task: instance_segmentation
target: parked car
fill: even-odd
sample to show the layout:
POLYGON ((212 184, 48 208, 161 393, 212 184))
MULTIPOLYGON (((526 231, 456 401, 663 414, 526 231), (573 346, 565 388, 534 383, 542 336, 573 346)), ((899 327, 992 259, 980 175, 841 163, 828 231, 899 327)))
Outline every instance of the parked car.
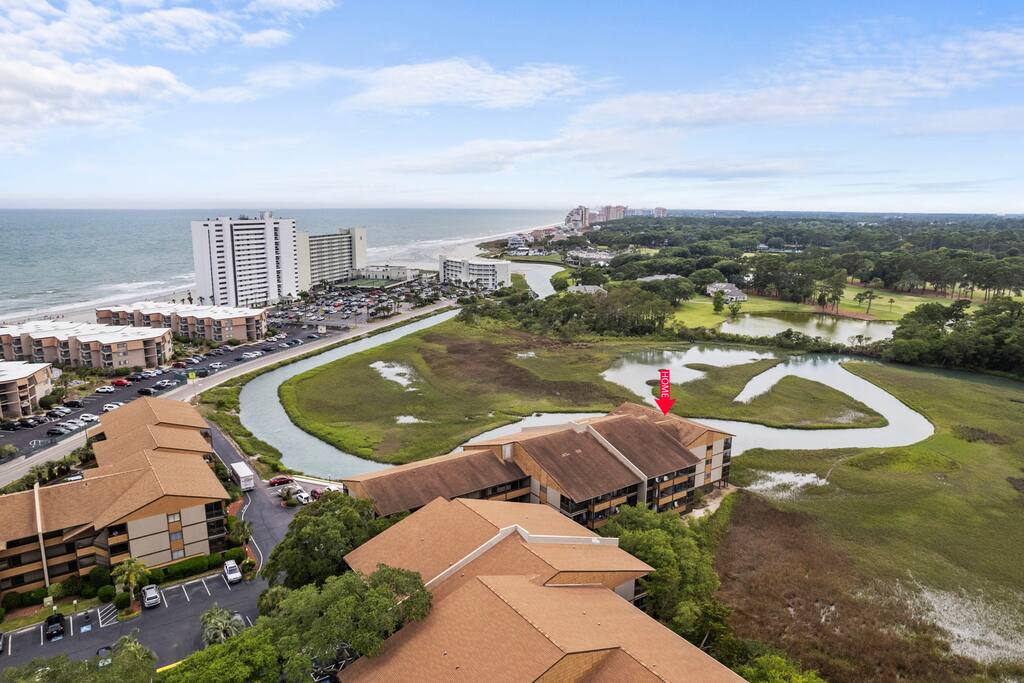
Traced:
POLYGON ((142 379, 146 378, 146 374, 139 372, 134 372, 126 376, 131 381, 139 381, 142 379))
POLYGON ((0 653, 1 655, 4 651, 5 645, 6 645, 5 640, 5 634, 2 632, 0 632, 0 653))
POLYGON ((40 423, 31 418, 22 418, 18 420, 18 424, 23 428, 33 428, 40 423))
POLYGON ((89 423, 95 422, 99 420, 99 417, 93 414, 89 413, 83 413, 76 418, 84 422, 89 423))
POLYGON ((312 500, 309 494, 303 490, 295 494, 296 499, 300 504, 305 505, 311 502, 312 500))
POLYGON ((306 337, 308 339, 319 339, 319 335, 315 334, 307 334, 306 337))
POLYGON ((78 419, 72 419, 60 424, 60 426, 66 425, 70 425, 74 429, 78 429, 86 427, 87 423, 78 419))
POLYGON ((147 608, 159 606, 161 603, 161 599, 158 587, 155 585, 151 584, 143 587, 141 593, 141 597, 142 605, 147 608))
POLYGON ((148 396, 156 395, 159 391, 157 389, 149 387, 143 387, 138 389, 137 393, 141 395, 148 396))
POLYGON ((117 403, 108 403, 103 406, 102 411, 105 413, 115 410, 121 406, 117 403))
POLYGON ((288 484, 277 489, 275 493, 282 498, 286 496, 289 491, 292 495, 296 495, 300 492, 303 492, 304 490, 300 485, 296 484, 288 484))
POLYGON ((187 363, 180 361, 173 363, 172 367, 175 368, 185 368, 187 367, 187 363))
POLYGON ((121 378, 113 381, 111 385, 118 387, 124 387, 131 386, 132 382, 129 380, 121 378))
POLYGON ((311 493, 312 500, 318 500, 325 493, 329 491, 333 491, 340 492, 341 489, 332 485, 326 485, 321 488, 313 489, 311 493))
POLYGON ((227 367, 224 363, 217 361, 219 362, 214 362, 209 365, 209 368, 213 370, 219 370, 224 368, 227 367))
POLYGON ((84 403, 80 400, 76 399, 68 400, 63 402, 63 405, 70 408, 79 409, 84 407, 84 403))
POLYGON ((108 385, 104 385, 96 388, 95 393, 105 394, 107 393, 111 393, 115 392, 115 387, 108 385))
POLYGON ((224 564, 223 570, 224 576, 228 583, 231 584, 237 583, 241 581, 243 577, 242 573, 237 563, 233 560, 227 560, 224 564))
POLYGON ((272 478, 268 481, 269 486, 274 487, 294 483, 294 479, 287 476, 280 475, 272 478))
POLYGON ((155 377, 156 377, 156 373, 153 371, 148 370, 141 373, 140 372, 141 378, 145 379, 149 379, 155 377))
POLYGON ((51 614, 45 621, 44 630, 46 639, 51 642, 63 639, 65 631, 65 620, 63 615, 59 614, 51 614))
POLYGON ((69 430, 59 427, 53 427, 48 429, 46 433, 47 436, 59 437, 70 433, 69 430))
POLYGON ((20 429, 20 425, 13 421, 7 421, 0 424, 0 430, 9 431, 15 431, 20 429))

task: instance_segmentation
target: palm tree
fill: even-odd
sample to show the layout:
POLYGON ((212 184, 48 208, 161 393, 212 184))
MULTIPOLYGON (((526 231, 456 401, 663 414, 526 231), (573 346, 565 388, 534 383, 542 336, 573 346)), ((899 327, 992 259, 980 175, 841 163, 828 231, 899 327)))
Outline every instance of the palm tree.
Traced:
POLYGON ((890 313, 892 310, 893 304, 897 301, 893 298, 889 298, 888 301, 888 302, 890 306, 890 313))
POLYGON ((235 530, 235 536, 242 546, 245 547, 252 538, 254 529, 251 521, 240 519, 236 521, 235 530))
POLYGON ((209 645, 224 642, 230 638, 239 634, 244 628, 244 622, 240 615, 233 615, 226 609, 220 607, 216 604, 201 615, 202 638, 205 645, 209 645))
POLYGON ((146 579, 148 574, 145 564, 134 558, 128 558, 122 562, 115 568, 111 574, 112 578, 117 582, 128 587, 128 591, 134 601, 136 586, 146 579))

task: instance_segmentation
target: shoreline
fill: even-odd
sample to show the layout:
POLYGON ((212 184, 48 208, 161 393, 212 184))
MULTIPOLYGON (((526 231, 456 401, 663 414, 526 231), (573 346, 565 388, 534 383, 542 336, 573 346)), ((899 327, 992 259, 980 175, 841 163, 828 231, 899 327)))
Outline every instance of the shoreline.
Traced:
MULTIPOLYGON (((542 225, 524 227, 495 234, 421 241, 404 244, 368 248, 368 263, 373 264, 401 265, 428 270, 436 270, 438 254, 462 258, 470 258, 477 255, 479 244, 546 227, 542 225)), ((194 280, 167 288, 117 294, 75 303, 60 304, 48 309, 38 309, 21 312, 0 313, 0 326, 34 320, 64 320, 76 322, 95 322, 95 308, 107 305, 123 305, 145 300, 165 301, 186 297, 195 285, 194 280)))

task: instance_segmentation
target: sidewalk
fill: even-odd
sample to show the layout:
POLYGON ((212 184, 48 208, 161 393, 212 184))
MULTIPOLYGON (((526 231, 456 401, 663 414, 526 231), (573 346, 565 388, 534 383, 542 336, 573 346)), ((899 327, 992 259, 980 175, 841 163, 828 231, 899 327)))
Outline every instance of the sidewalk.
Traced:
MULTIPOLYGON (((340 335, 333 335, 261 357, 243 364, 225 369, 206 378, 201 378, 161 394, 160 397, 192 402, 199 393, 237 377, 295 357, 311 353, 372 332, 381 328, 405 322, 412 318, 431 313, 454 303, 446 300, 423 308, 411 310, 393 317, 356 327, 340 335)), ((25 475, 35 465, 64 457, 76 448, 85 445, 86 438, 84 430, 51 447, 24 458, 17 458, 0 466, 0 487, 25 475)))

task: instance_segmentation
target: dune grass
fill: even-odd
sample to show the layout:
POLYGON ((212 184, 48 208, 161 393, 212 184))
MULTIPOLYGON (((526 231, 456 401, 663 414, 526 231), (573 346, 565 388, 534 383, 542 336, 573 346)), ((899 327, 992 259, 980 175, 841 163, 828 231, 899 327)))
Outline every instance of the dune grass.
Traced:
POLYGON ((746 403, 733 402, 735 398, 753 377, 782 362, 782 359, 767 359, 726 368, 692 363, 688 367, 705 372, 703 378, 673 387, 673 398, 677 399, 673 412, 694 418, 709 417, 746 421, 774 427, 813 429, 856 428, 885 426, 887 422, 881 415, 846 394, 820 383, 794 376, 783 377, 770 391, 746 403))

